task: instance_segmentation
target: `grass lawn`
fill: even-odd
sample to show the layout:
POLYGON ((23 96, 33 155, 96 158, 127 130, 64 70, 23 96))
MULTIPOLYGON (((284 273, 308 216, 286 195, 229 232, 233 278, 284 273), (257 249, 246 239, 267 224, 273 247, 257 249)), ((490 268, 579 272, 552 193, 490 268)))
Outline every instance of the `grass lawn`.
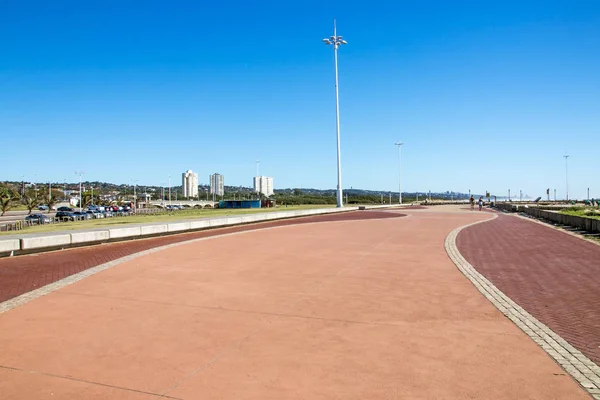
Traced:
MULTIPOLYGON (((21 204, 17 205, 16 205, 10 208, 10 211, 27 211, 28 209, 25 205, 21 204)), ((37 210, 37 206, 32 212, 32 213, 37 210)))
POLYGON ((562 214, 565 214, 575 216, 591 218, 596 219, 600 219, 600 213, 597 212, 599 210, 596 208, 572 208, 561 211, 562 214), (597 211, 595 213, 591 213, 595 211, 597 211))
POLYGON ((71 230, 81 230, 93 228, 112 227, 121 225, 176 221, 239 215, 273 212, 335 207, 335 205, 301 205, 299 206, 280 206, 273 208, 249 209, 199 209, 179 210, 168 213, 151 215, 140 214, 123 217, 117 217, 51 224, 31 226, 19 231, 14 231, 0 232, 0 235, 7 235, 36 233, 71 230))

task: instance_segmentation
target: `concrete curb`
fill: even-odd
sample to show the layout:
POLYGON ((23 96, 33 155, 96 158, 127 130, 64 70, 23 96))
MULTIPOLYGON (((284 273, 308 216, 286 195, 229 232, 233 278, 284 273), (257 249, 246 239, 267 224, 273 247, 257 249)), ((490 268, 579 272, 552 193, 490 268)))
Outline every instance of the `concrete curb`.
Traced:
POLYGON ((535 318, 504 294, 474 268, 460 253, 456 245, 456 239, 460 231, 471 226, 489 221, 497 217, 491 219, 477 222, 456 228, 446 237, 445 248, 448 255, 457 267, 493 305, 520 328, 526 334, 533 340, 550 356, 596 400, 600 400, 600 369, 597 365, 542 323, 535 318))

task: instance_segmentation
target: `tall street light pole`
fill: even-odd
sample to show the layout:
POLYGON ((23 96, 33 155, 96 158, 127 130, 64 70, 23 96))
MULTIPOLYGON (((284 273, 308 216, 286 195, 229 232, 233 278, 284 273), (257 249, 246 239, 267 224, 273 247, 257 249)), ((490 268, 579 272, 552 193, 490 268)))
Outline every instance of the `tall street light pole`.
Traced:
POLYGON ((569 155, 564 155, 565 161, 565 168, 566 186, 566 199, 568 202, 569 198, 568 191, 569 187, 568 182, 568 161, 569 155))
POLYGON ((86 172, 80 171, 76 171, 75 174, 78 175, 79 175, 79 210, 81 213, 82 209, 82 204, 83 200, 82 197, 82 175, 86 172))
POLYGON ((133 181, 134 185, 134 212, 138 211, 137 210, 137 195, 136 190, 137 182, 139 181, 135 180, 133 181))
POLYGON ((398 156, 399 176, 399 204, 402 204, 402 200, 401 183, 401 151, 403 143, 404 142, 396 142, 395 145, 398 146, 398 156))
POLYGON ((335 75, 336 108, 336 121, 337 143, 337 194, 337 207, 343 207, 343 193, 342 188, 341 165, 340 133, 339 112, 339 102, 338 79, 338 58, 337 51, 339 46, 347 43, 341 36, 337 36, 336 31, 336 24, 334 19, 334 34, 328 38, 322 39, 323 42, 328 45, 333 45, 334 53, 335 75))
POLYGON ((169 197, 169 205, 171 205, 171 177, 169 174, 168 186, 169 184, 169 193, 168 191, 169 197))

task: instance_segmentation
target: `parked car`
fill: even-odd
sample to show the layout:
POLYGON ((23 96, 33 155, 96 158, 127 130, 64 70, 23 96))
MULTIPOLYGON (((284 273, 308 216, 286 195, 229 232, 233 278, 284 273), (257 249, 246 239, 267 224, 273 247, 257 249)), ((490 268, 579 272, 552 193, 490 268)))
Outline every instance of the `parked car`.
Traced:
POLYGON ((82 211, 77 211, 73 213, 77 218, 79 220, 87 220, 92 219, 92 216, 82 211))
POLYGON ((86 211, 87 216, 88 215, 91 215, 91 217, 96 219, 103 218, 104 218, 104 215, 98 211, 96 210, 90 210, 86 211))
POLYGON ((38 210, 43 211, 48 211, 49 209, 50 208, 46 205, 38 205, 38 210))
POLYGON ((64 206, 61 206, 63 207, 59 207, 57 211, 62 212, 60 211, 68 212, 72 212, 75 210, 72 208, 64 206))
POLYGON ((25 221, 32 222, 40 224, 51 223, 52 219, 46 215, 40 214, 32 214, 25 217, 25 221))
POLYGON ((105 218, 113 217, 113 212, 111 210, 107 209, 106 209, 103 214, 104 214, 105 218))
POLYGON ((58 211, 55 216, 54 218, 59 221, 75 221, 79 219, 78 215, 77 217, 73 212, 65 211, 58 211))

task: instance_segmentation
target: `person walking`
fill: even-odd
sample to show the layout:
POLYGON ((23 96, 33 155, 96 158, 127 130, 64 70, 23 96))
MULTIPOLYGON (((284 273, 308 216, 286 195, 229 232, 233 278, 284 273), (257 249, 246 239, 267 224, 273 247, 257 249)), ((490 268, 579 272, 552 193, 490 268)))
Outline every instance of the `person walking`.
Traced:
POLYGON ((483 197, 480 197, 479 201, 478 202, 479 207, 479 211, 482 211, 483 203, 483 197))
POLYGON ((475 201, 474 197, 472 194, 470 198, 469 202, 470 200, 471 211, 474 211, 475 201))

